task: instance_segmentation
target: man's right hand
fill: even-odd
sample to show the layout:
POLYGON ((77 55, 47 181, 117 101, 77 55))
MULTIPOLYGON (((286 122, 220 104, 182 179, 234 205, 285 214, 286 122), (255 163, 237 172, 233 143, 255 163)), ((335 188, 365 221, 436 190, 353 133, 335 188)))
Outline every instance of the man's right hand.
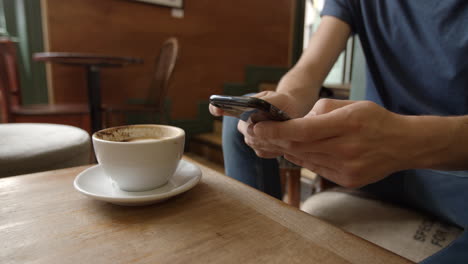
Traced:
MULTIPOLYGON (((298 102, 295 98, 289 95, 272 91, 265 91, 257 94, 253 96, 259 98, 268 102, 277 107, 286 113, 292 118, 297 118, 302 116, 302 109, 303 105, 298 102)), ((254 124, 240 120, 238 124, 238 128, 239 132, 243 134, 246 144, 250 146, 255 145, 253 141, 256 141, 256 138, 252 137, 249 132, 252 128, 254 124)), ((269 158, 274 158, 282 155, 282 153, 276 152, 271 152, 263 151, 254 148, 254 150, 258 156, 269 158)))
MULTIPOLYGON (((298 106, 303 105, 296 102, 295 98, 289 95, 272 91, 265 91, 256 94, 252 96, 266 101, 287 113, 290 117, 295 118, 300 117, 301 111, 298 106)), ((238 130, 243 134, 246 142, 252 139, 247 135, 247 128, 254 124, 239 120, 238 126, 238 130)), ((210 103, 209 108, 210 113, 215 116, 221 116, 225 115, 227 116, 231 116, 230 114, 215 106, 210 103)), ((261 153, 263 154, 267 154, 272 157, 281 156, 277 153, 261 153)))

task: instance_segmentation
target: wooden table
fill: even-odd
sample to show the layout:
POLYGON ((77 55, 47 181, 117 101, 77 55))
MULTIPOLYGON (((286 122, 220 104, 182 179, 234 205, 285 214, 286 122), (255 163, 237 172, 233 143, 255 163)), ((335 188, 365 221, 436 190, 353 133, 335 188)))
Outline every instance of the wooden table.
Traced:
POLYGON ((190 191, 162 203, 143 207, 123 207, 87 198, 73 189, 72 182, 76 175, 87 167, 80 167, 0 179, 0 263, 216 263, 362 263, 412 263, 396 255, 341 230, 210 169, 200 165, 203 173, 202 181, 190 191))
POLYGON ((121 67, 132 64, 138 64, 143 63, 143 60, 139 58, 126 57, 110 56, 96 54, 92 54, 68 52, 42 52, 33 54, 33 60, 39 61, 57 63, 70 66, 80 66, 86 68, 87 76, 88 103, 90 112, 91 126, 91 131, 96 132, 102 128, 101 100, 100 79, 100 69, 104 67, 121 67))

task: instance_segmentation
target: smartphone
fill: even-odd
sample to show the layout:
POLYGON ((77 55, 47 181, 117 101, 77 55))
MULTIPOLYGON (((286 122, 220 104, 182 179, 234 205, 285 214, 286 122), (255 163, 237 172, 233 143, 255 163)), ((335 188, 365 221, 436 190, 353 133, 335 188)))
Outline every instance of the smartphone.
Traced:
POLYGON ((286 113, 275 106, 271 104, 264 100, 258 98, 246 96, 237 96, 215 95, 211 95, 210 98, 210 103, 226 112, 239 118, 244 121, 248 122, 257 123, 257 122, 270 120, 271 121, 285 121, 291 119, 286 113))

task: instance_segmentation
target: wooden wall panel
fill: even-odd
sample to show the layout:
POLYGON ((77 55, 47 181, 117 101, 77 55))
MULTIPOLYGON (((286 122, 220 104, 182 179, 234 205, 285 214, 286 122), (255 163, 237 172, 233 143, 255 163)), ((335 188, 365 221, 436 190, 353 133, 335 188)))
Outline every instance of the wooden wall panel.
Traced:
MULTIPOLYGON (((168 37, 175 36, 180 40, 180 56, 174 72, 169 94, 173 106, 171 116, 177 119, 193 118, 196 114, 197 104, 200 100, 207 100, 210 94, 221 92, 222 84, 226 82, 243 82, 245 65, 287 66, 289 62, 289 53, 291 45, 293 0, 185 0, 184 18, 175 18, 171 16, 171 9, 159 6, 124 0, 43 0, 48 47, 48 51, 82 52, 141 57, 145 60, 145 64, 114 69, 103 69, 102 74, 102 95, 104 103, 116 103, 125 102, 129 98, 143 98, 147 95, 153 69, 154 60, 163 41, 168 37)), ((53 65, 51 69, 51 79, 55 102, 86 102, 85 75, 84 69, 53 65)))

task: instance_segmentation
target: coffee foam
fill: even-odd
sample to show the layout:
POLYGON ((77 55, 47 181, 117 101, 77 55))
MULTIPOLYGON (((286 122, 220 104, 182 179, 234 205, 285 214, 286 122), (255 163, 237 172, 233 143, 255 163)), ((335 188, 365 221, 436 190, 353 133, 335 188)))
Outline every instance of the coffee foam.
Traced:
POLYGON ((178 130, 168 126, 148 125, 132 125, 126 126, 116 127, 105 129, 95 133, 94 136, 95 137, 102 140, 118 142, 137 142, 142 140, 131 140, 134 139, 139 139, 143 138, 148 140, 145 141, 153 140, 160 140, 175 137, 182 133, 178 130))

